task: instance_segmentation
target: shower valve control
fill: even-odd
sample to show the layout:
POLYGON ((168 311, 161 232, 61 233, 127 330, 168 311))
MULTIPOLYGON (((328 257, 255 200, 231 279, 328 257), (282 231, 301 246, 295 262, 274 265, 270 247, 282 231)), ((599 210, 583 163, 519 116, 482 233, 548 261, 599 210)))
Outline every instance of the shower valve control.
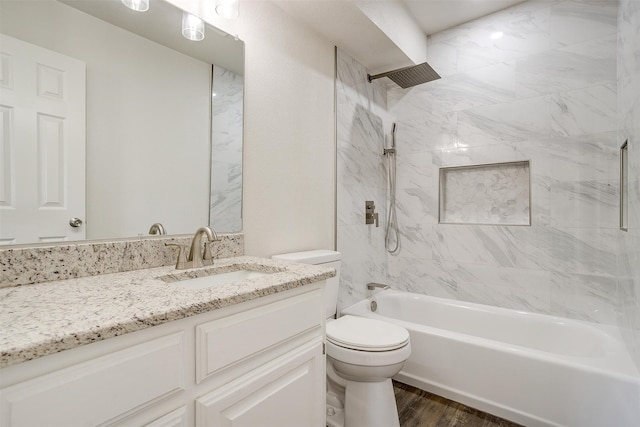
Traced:
POLYGON ((378 213, 375 212, 375 205, 373 201, 365 201, 365 224, 369 225, 374 223, 375 222, 376 227, 379 227, 378 213))

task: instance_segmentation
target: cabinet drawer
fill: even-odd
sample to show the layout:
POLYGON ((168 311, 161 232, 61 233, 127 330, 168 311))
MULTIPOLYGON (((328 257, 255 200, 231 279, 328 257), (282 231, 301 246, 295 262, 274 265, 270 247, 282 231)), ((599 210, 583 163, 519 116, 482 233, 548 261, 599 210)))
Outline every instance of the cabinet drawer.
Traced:
POLYGON ((196 417, 196 427, 234 427, 249 426, 272 427, 318 427, 325 426, 325 362, 322 350, 322 338, 318 337, 308 343, 225 385, 207 394, 196 399, 195 405, 196 417))
POLYGON ((145 427, 187 427, 187 412, 185 407, 183 406, 157 419, 150 423, 145 425, 145 427))
POLYGON ((183 331, 150 341, 11 386, 0 391, 1 415, 0 424, 14 427, 21 426, 75 426, 96 425, 115 420, 185 387, 183 331))
POLYGON ((317 327, 321 324, 324 311, 323 306, 323 295, 321 290, 316 290, 281 301, 197 326, 196 331, 196 381, 199 383, 206 378, 225 368, 247 359, 253 355, 261 352, 301 333, 317 327))

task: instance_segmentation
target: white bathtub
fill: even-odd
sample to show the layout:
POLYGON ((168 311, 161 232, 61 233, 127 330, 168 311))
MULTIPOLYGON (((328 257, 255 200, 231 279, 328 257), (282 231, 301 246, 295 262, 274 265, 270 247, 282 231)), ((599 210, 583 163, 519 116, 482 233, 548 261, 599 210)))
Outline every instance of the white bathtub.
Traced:
POLYGON ((387 290, 345 309, 342 313, 381 319, 401 325, 410 331, 412 354, 396 379, 403 382, 527 426, 640 427, 640 376, 617 330, 585 322, 397 291, 387 290), (375 299, 378 311, 372 313, 370 306, 375 299))

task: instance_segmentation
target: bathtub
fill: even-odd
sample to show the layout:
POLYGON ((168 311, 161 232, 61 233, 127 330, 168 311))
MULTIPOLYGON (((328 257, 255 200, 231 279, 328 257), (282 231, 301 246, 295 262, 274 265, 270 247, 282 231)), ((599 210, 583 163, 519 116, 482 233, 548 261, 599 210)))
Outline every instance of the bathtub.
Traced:
POLYGON ((391 290, 386 290, 345 309, 341 313, 385 320, 405 327, 410 333, 412 354, 395 379, 402 382, 527 426, 626 427, 640 427, 640 376, 617 330, 590 323, 549 316, 391 290), (371 301, 376 301, 377 311, 371 312, 371 301))

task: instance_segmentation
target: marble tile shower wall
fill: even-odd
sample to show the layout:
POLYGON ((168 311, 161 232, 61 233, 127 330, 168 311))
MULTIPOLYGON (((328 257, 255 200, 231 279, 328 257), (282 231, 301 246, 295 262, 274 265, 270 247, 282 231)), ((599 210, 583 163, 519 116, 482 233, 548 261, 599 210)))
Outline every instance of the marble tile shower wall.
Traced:
POLYGON ((242 187, 243 103, 244 77, 218 66, 214 66, 213 90, 216 95, 212 101, 212 146, 210 198, 210 221, 213 228, 217 230, 238 231, 242 229, 242 187))
POLYGON ((640 2, 636 0, 621 0, 619 4, 618 21, 618 145, 628 139, 629 171, 629 211, 628 232, 621 233, 619 262, 620 272, 620 289, 624 315, 622 324, 626 340, 629 344, 637 365, 640 369, 640 2))
POLYGON ((390 118, 398 124, 398 216, 403 242, 401 254, 388 257, 388 279, 399 288, 450 298, 612 324, 620 324, 622 315, 617 277, 618 203, 618 161, 616 75, 617 1, 539 1, 533 0, 431 36, 428 54, 430 63, 444 78, 406 90, 390 86, 387 99, 390 118), (530 159, 532 210, 532 226, 486 226, 438 224, 438 167, 513 161, 530 159))
POLYGON ((366 282, 387 280, 386 253, 384 245, 384 224, 386 220, 386 175, 382 154, 388 122, 386 108, 386 86, 378 80, 372 84, 367 82, 367 72, 364 66, 338 50, 336 92, 337 98, 337 249, 342 255, 339 300, 339 310, 365 297, 366 293, 366 282), (380 227, 364 224, 364 207, 367 200, 374 200, 379 217, 380 227))

